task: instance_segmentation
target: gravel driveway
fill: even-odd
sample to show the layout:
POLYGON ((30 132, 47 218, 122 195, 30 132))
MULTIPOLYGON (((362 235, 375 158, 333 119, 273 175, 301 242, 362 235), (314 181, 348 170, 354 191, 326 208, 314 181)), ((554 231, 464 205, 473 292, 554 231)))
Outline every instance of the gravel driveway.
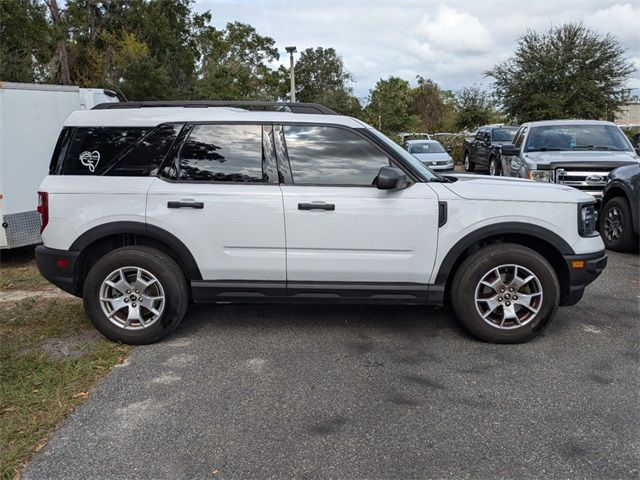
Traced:
POLYGON ((480 343, 470 338, 455 324, 449 311, 414 307, 289 306, 199 306, 191 309, 183 326, 168 341, 135 349, 126 365, 115 369, 32 460, 23 477, 28 479, 151 478, 342 478, 347 479, 376 478, 638 478, 640 474, 640 318, 640 275, 638 255, 610 254, 609 266, 576 307, 562 309, 546 335, 525 345, 503 346, 480 343))

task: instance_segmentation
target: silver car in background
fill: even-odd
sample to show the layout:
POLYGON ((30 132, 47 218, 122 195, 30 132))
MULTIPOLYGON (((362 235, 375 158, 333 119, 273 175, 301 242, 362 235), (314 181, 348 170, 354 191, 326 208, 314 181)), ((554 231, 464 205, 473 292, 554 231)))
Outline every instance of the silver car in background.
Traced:
POLYGON ((454 169, 454 164, 453 159, 448 151, 443 146, 440 142, 433 140, 422 140, 409 140, 405 142, 405 147, 407 151, 416 157, 425 165, 435 171, 445 171, 454 169))

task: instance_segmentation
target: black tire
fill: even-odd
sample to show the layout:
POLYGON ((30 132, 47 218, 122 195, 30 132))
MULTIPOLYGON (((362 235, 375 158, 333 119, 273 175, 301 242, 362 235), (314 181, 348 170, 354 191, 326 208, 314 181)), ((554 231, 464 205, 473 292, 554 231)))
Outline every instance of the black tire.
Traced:
POLYGON ((499 160, 495 157, 491 157, 490 159, 489 166, 489 175, 494 176, 500 176, 502 175, 501 168, 501 164, 499 160))
POLYGON ((637 246, 637 243, 633 229, 631 212, 629 204, 625 198, 621 197, 615 197, 606 201, 606 202, 601 210, 599 222, 600 226, 600 232, 606 248, 614 251, 625 252, 634 251, 637 246))
MULTIPOLYGON (((559 305, 560 287, 556 274, 550 264, 538 253, 526 247, 515 244, 503 243, 484 247, 467 257, 456 270, 451 286, 451 295, 452 305, 457 317, 466 330, 479 339, 494 343, 522 343, 539 335, 551 322, 559 305), (534 314, 524 307, 514 303, 513 307, 524 316, 528 314, 532 316, 519 327, 514 321, 512 329, 503 329, 491 323, 491 316, 487 322, 482 317, 476 306, 476 289, 487 273, 502 265, 517 265, 522 273, 522 267, 535 275, 542 292, 538 305, 539 310, 534 314)), ((500 315, 504 306, 498 306, 495 314, 500 315)), ((524 289, 532 288, 526 283, 524 289)), ((495 288, 496 296, 500 290, 495 288)), ((522 297, 522 292, 515 292, 522 297)), ((507 302, 502 297, 501 302, 507 302)))
POLYGON ((463 163, 464 165, 465 171, 470 172, 474 172, 475 170, 475 163, 470 160, 469 152, 465 152, 464 155, 463 163))
MULTIPOLYGON (((85 280, 83 291, 83 297, 85 309, 92 323, 103 335, 111 340, 136 345, 153 343, 167 336, 178 326, 186 311, 189 300, 187 282, 180 268, 175 261, 165 254, 153 248, 144 246, 131 246, 116 249, 106 254, 93 265, 85 280), (164 303, 157 319, 147 327, 136 330, 128 330, 111 322, 103 309, 100 294, 103 283, 115 270, 129 267, 140 268, 153 275, 164 292, 164 303)), ((123 293, 122 297, 129 297, 123 293)), ((148 315, 149 311, 143 311, 148 315)))

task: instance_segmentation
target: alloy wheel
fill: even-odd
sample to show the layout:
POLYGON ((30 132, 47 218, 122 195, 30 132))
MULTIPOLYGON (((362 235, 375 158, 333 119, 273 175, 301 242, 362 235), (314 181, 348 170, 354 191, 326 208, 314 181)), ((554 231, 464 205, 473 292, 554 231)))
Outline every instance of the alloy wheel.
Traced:
POLYGON ((487 272, 478 283, 475 292, 475 300, 476 310, 484 321, 493 327, 506 330, 518 328, 531 322, 540 311, 543 301, 543 292, 541 283, 537 276, 525 267, 513 264, 505 264, 494 268, 487 272))
POLYGON ((126 330, 138 330, 147 328, 154 324, 162 315, 165 305, 165 294, 161 284, 155 276, 146 270, 135 266, 126 266, 113 271, 106 277, 101 286, 99 294, 102 311, 113 324, 126 330))
POLYGON ((623 218, 621 210, 616 206, 612 206, 607 212, 603 220, 604 222, 604 233, 606 238, 609 243, 614 244, 620 241, 620 239, 623 233, 623 218))

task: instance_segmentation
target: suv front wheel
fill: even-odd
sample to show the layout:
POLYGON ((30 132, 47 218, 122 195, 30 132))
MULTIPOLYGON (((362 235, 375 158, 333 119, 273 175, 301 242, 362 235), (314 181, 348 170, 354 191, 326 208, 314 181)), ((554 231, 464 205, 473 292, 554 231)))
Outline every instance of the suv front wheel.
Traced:
POLYGON ((112 340, 130 344, 148 344, 162 339, 176 328, 185 314, 188 304, 188 293, 186 281, 179 266, 169 257, 156 249, 144 246, 121 247, 105 255, 94 264, 86 278, 83 291, 83 296, 85 308, 92 323, 103 335, 112 340))
POLYGON ((551 322, 559 305, 560 287, 555 272, 549 263, 535 251, 520 245, 504 243, 482 248, 466 258, 456 271, 451 287, 451 297, 455 313, 462 324, 471 334, 485 341, 497 343, 520 343, 530 340, 542 332, 551 322))

